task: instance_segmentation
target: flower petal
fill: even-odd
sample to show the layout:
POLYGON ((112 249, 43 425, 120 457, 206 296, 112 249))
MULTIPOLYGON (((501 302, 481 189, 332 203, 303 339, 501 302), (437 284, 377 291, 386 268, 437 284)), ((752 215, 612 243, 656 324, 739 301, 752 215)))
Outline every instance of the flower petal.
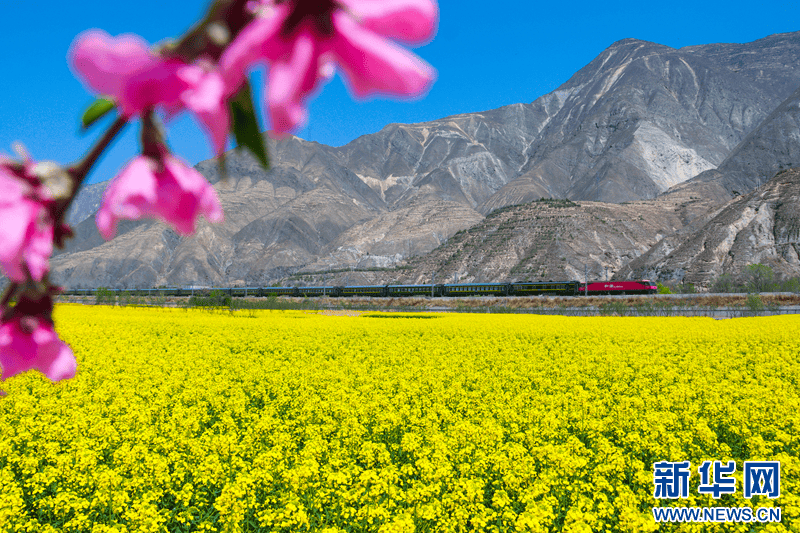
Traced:
POLYGON ((133 75, 152 66, 157 60, 150 52, 148 44, 141 37, 129 34, 113 37, 101 30, 90 30, 79 35, 73 43, 68 54, 69 62, 79 76, 94 92, 120 99, 126 84, 133 75))
POLYGON ((49 269, 49 258, 52 252, 53 227, 45 222, 44 218, 46 214, 45 208, 41 203, 30 197, 22 194, 25 188, 19 178, 0 167, 0 219, 4 221, 0 228, 0 266, 11 281, 22 282, 27 278, 26 268, 34 280, 41 280, 49 269))
MULTIPOLYGON (((35 219, 32 224, 31 230, 24 253, 25 262, 33 280, 42 280, 44 276, 49 270, 49 259, 53 250, 53 238, 54 228, 40 220, 35 219)), ((41 209, 38 218, 42 215, 41 209)))
POLYGON ((280 30, 289 13, 289 7, 285 5, 279 5, 274 8, 268 17, 258 17, 247 25, 230 44, 223 53, 219 61, 219 66, 224 82, 227 97, 231 96, 237 92, 244 82, 247 72, 251 65, 261 63, 269 59, 274 59, 285 52, 286 46, 280 36, 280 30))
POLYGON ((38 349, 34 363, 34 367, 54 382, 74 377, 77 367, 75 358, 69 346, 59 339, 53 328, 48 324, 40 322, 39 326, 32 335, 38 349))
POLYGON ((320 71, 318 63, 319 53, 315 46, 315 40, 309 31, 305 30, 300 32, 294 40, 291 52, 288 58, 276 61, 271 67, 267 92, 267 98, 271 123, 273 131, 279 134, 292 131, 303 125, 308 117, 304 101, 316 86, 320 78, 320 71))
POLYGON ((224 80, 217 70, 208 72, 197 66, 184 66, 178 74, 190 87, 181 94, 181 98, 186 108, 192 111, 198 118, 211 139, 216 155, 220 155, 225 151, 230 123, 229 115, 225 97, 224 80))
POLYGON ((179 159, 168 154, 164 159, 164 171, 156 176, 159 182, 159 197, 157 205, 157 215, 168 223, 172 224, 177 232, 187 235, 194 232, 197 219, 201 214, 212 222, 221 222, 223 218, 222 209, 215 191, 202 175, 179 159))
POLYGON ((117 37, 112 37, 100 30, 92 30, 81 35, 76 39, 69 53, 70 62, 77 73, 94 92, 113 97, 119 105, 122 114, 127 117, 138 114, 157 105, 173 108, 179 100, 181 93, 187 89, 186 83, 176 74, 184 64, 176 59, 165 59, 150 52, 146 41, 135 35, 124 35, 117 37))
POLYGON ((96 217, 96 223, 101 234, 107 239, 114 237, 119 219, 139 219, 143 217, 157 218, 172 226, 175 231, 183 235, 194 233, 198 216, 203 215, 211 222, 223 221, 222 209, 214 189, 201 174, 174 156, 166 154, 163 159, 163 168, 159 168, 155 161, 145 156, 136 157, 109 185, 104 196, 102 205, 96 217))
POLYGON ((118 219, 138 219, 146 214, 150 205, 156 204, 158 183, 155 177, 154 168, 155 163, 147 157, 137 157, 122 170, 118 176, 113 179, 106 188, 101 206, 96 216, 96 224, 101 235, 108 241, 116 234, 118 219))
POLYGON ((13 320, 0 325, 0 366, 2 366, 2 380, 6 379, 23 372, 34 369, 41 371, 52 381, 57 381, 74 377, 77 366, 74 356, 69 346, 59 339, 52 326, 48 323, 40 320, 36 328, 31 334, 22 330, 19 325, 19 320, 13 320))
POLYGON ((435 70, 420 58, 404 49, 359 26, 346 13, 334 12, 333 21, 337 32, 332 41, 332 49, 340 65, 346 73, 353 91, 357 97, 364 97, 376 92, 395 96, 416 97, 422 95, 429 88, 436 76, 435 70))
POLYGON ((432 38, 435 33, 438 16, 438 8, 434 0, 339 0, 356 19, 361 26, 366 29, 390 38, 413 44, 420 44, 432 38))
POLYGON ((31 203, 20 198, 16 204, 4 206, 0 211, 3 223, 0 227, 0 265, 7 276, 15 282, 23 282, 26 277, 23 267, 23 261, 24 249, 29 235, 29 231, 32 220, 37 214, 31 203))
POLYGON ((169 108, 176 108, 180 101, 181 94, 191 87, 177 74, 186 64, 175 60, 163 60, 159 59, 147 68, 129 77, 119 98, 123 113, 127 116, 139 114, 148 109, 160 105, 169 108))

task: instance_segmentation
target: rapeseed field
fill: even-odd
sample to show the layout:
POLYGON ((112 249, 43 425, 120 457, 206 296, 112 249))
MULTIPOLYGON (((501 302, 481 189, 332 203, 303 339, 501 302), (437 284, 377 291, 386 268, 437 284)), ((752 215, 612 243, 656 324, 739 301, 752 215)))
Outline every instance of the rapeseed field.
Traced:
POLYGON ((575 318, 516 315, 354 313, 338 315, 297 311, 262 311, 230 315, 179 309, 142 309, 61 305, 55 312, 61 337, 72 346, 79 363, 77 378, 54 385, 33 371, 5 381, 7 396, 0 401, 0 532, 82 532, 297 531, 332 532, 563 531, 576 532, 697 531, 799 531, 798 469, 800 430, 800 317, 786 316, 718 321, 705 318, 575 318), (652 516, 653 506, 781 507, 782 521, 769 524, 658 524, 652 516), (675 501, 654 499, 654 461, 692 461, 689 497, 675 501), (742 497, 742 462, 780 461, 780 498, 742 497), (736 461, 736 492, 716 498, 698 492, 698 466, 705 460, 736 461))

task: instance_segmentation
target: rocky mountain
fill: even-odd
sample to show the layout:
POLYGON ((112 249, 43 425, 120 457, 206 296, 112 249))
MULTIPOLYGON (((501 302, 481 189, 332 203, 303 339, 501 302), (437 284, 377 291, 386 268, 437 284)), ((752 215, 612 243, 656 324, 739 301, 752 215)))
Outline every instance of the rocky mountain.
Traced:
POLYGON ((764 90, 751 78, 694 53, 642 41, 628 39, 614 44, 549 96, 555 112, 526 154, 529 159, 518 178, 504 187, 484 207, 482 211, 543 196, 621 202, 653 197, 671 187, 717 165, 787 94, 764 90))
POLYGON ((800 46, 800 32, 771 35, 753 42, 744 44, 732 43, 723 43, 685 47, 680 50, 701 56, 736 73, 741 73, 758 84, 764 91, 775 89, 780 94, 789 94, 800 85, 800 73, 795 69, 787 69, 786 66, 797 63, 797 53, 800 46))
POLYGON ((597 202, 579 202, 547 199, 496 210, 474 226, 456 233, 428 254, 415 257, 402 267, 388 270, 372 270, 360 268, 351 272, 328 272, 307 268, 292 277, 286 282, 345 284, 362 283, 366 284, 452 282, 487 282, 499 280, 529 280, 600 279, 611 276, 624 265, 647 250, 661 238, 683 225, 673 206, 661 202, 645 201, 622 205, 597 202))
POLYGON ((93 215, 99 208, 101 203, 102 197, 108 182, 99 182, 101 183, 90 184, 83 186, 74 200, 72 205, 67 213, 66 222, 74 227, 93 215))
POLYGON ((800 87, 795 92, 784 101, 756 128, 748 134, 745 138, 717 168, 704 172, 692 179, 693 182, 717 182, 734 196, 751 190, 763 184, 778 172, 800 165, 800 87))
POLYGON ((679 246, 665 254, 652 250, 633 261, 620 271, 619 278, 644 276, 665 280, 675 280, 707 288, 722 274, 739 275, 747 265, 757 263, 768 265, 778 274, 787 277, 800 275, 800 169, 788 169, 780 172, 760 188, 735 199, 711 215, 701 227, 685 237, 679 246))
MULTIPOLYGON (((714 194, 721 200, 740 195, 740 191, 747 191, 759 187, 768 191, 773 185, 770 178, 800 165, 800 88, 788 98, 737 146, 719 167, 702 173, 691 180, 671 189, 668 194, 687 194, 708 197, 714 194)), ((688 275, 687 281, 705 288, 721 273, 736 274, 746 262, 732 260, 724 255, 705 256, 706 265, 699 269, 687 254, 697 248, 691 243, 705 242, 709 235, 718 233, 719 210, 704 214, 672 235, 668 236, 622 271, 619 276, 647 273, 678 282, 688 275)), ((770 242, 752 239, 739 242, 736 252, 739 258, 762 257, 764 248, 770 242), (746 254, 743 247, 748 246, 753 249, 746 254)), ((744 200, 740 198, 725 207, 726 219, 745 220, 748 214, 733 215, 744 200)), ((785 275, 793 275, 793 267, 777 262, 775 267, 785 275)), ((748 196, 748 204, 751 209, 753 200, 748 196)), ((743 225, 742 221, 733 223, 735 227, 743 225)))
MULTIPOLYGON (((89 190, 70 214, 72 220, 84 220, 77 227, 78 238, 53 260, 54 279, 67 286, 114 286, 267 284, 297 271, 327 271, 350 267, 393 267, 441 246, 452 234, 475 225, 495 209, 547 197, 602 204, 622 218, 654 201, 664 223, 649 222, 655 230, 615 228, 639 243, 624 243, 596 224, 573 259, 585 262, 596 255, 597 265, 617 271, 623 267, 621 249, 637 250, 629 259, 642 254, 672 231, 684 231, 704 218, 702 210, 730 197, 731 184, 714 178, 690 179, 725 162, 791 93, 800 78, 800 67, 787 58, 800 54, 800 31, 741 45, 709 45, 678 49, 632 39, 616 42, 555 91, 527 104, 516 104, 489 111, 457 115, 419 124, 393 124, 338 148, 292 138, 268 143, 274 167, 266 173, 247 155, 232 153, 227 156, 228 181, 221 183, 214 160, 196 166, 216 186, 226 213, 225 223, 212 226, 202 223, 196 235, 182 239, 158 222, 142 221, 123 224, 117 238, 103 243, 86 211, 100 196, 89 190), (687 189, 666 194, 680 200, 651 200, 671 187, 679 190, 687 182, 687 189), (608 207, 621 202, 631 202, 628 207, 608 207), (710 196, 696 201, 703 188, 710 196)), ((503 274, 499 266, 462 269, 464 278, 503 274)), ((517 252, 527 254, 534 244, 523 239, 517 252)), ((737 181, 740 193, 758 181, 737 181)), ((507 267, 509 273, 526 255, 507 267)))

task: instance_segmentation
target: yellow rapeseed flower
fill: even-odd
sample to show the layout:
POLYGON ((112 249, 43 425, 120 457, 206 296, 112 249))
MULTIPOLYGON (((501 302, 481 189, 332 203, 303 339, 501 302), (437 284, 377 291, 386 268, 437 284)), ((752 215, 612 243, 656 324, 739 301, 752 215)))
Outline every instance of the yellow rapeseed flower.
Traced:
MULTIPOLYGON (((423 314, 404 317, 382 313, 342 316, 293 311, 217 314, 194 310, 59 306, 55 316, 61 337, 72 346, 80 365, 77 378, 54 384, 33 371, 5 381, 6 396, 0 402, 0 531, 86 531, 99 533, 196 531, 361 532, 389 533, 487 531, 659 531, 650 509, 657 506, 781 507, 783 520, 765 529, 791 532, 800 518, 800 317, 789 316, 717 321, 703 318, 571 318, 554 316, 423 314), (692 472, 690 498, 674 501, 654 499, 653 462, 688 460, 695 467, 705 460, 736 461, 737 492, 717 500, 697 492, 699 474, 692 472), (781 497, 744 499, 741 468, 744 460, 781 461, 781 497)), ((705 531, 704 525, 675 525, 673 531, 705 531)), ((730 532, 748 529, 730 524, 730 532)))

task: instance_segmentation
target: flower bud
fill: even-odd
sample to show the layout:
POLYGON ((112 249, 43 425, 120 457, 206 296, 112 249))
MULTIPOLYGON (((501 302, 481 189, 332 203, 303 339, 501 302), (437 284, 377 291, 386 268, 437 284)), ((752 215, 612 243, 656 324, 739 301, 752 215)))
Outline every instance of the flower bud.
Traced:
POLYGON ((208 25, 206 31, 209 39, 215 44, 221 47, 226 46, 230 41, 230 32, 226 25, 220 22, 216 21, 208 25))
POLYGON ((42 161, 34 165, 33 172, 49 190, 53 198, 57 200, 67 199, 71 196, 74 190, 74 184, 72 179, 68 172, 63 167, 52 161, 42 161))

